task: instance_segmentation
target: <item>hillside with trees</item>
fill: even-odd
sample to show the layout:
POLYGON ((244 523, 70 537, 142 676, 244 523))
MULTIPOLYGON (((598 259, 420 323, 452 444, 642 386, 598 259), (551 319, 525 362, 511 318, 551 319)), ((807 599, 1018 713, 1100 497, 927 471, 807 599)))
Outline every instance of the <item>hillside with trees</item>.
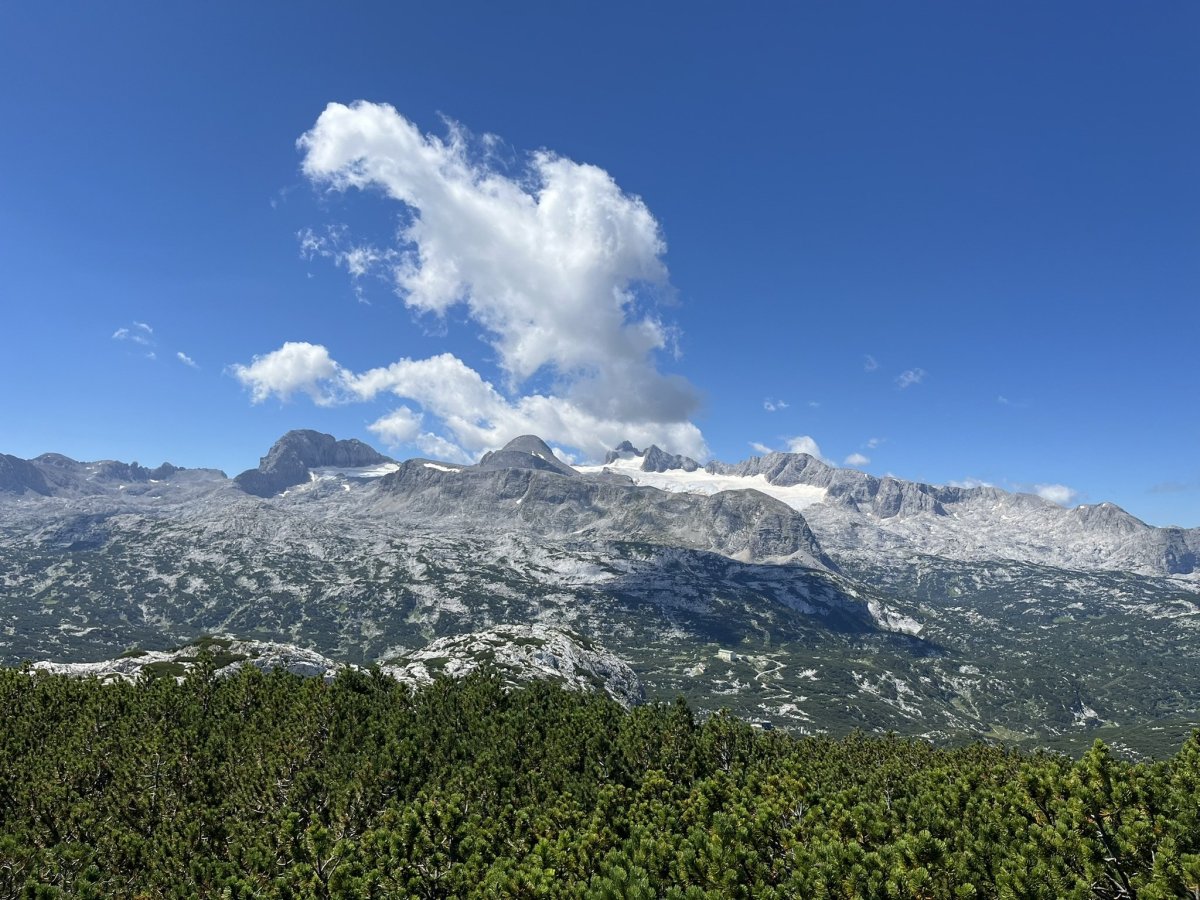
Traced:
POLYGON ((0 897, 308 898, 447 897, 806 897, 928 897, 1133 898, 1200 897, 1200 733, 1168 760, 1147 764, 1118 761, 1099 743, 1078 760, 975 744, 950 749, 893 737, 801 738, 755 729, 726 714, 699 721, 684 702, 625 709, 602 695, 570 692, 544 682, 513 690, 486 673, 414 691, 376 672, 346 670, 331 682, 247 668, 228 678, 213 677, 214 658, 182 677, 143 677, 134 684, 0 670, 0 897))

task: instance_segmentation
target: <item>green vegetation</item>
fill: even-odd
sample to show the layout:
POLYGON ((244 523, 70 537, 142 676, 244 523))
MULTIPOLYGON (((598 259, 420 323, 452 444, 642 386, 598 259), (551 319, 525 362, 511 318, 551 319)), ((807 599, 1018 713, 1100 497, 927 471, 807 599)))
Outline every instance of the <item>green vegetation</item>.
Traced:
POLYGON ((545 682, 507 692, 494 674, 442 681, 415 693, 376 672, 345 672, 331 683, 247 667, 229 678, 214 678, 214 658, 207 651, 180 683, 159 676, 117 685, 0 669, 0 896, 161 897, 904 897, 1159 898, 1200 894, 1200 732, 1168 761, 1144 764, 1119 761, 1099 743, 1078 761, 981 745, 947 749, 893 737, 802 738, 755 730, 725 714, 698 722, 683 701, 626 711, 603 696, 569 693, 545 682))
POLYGON ((944 744, 1000 736, 1029 751, 1044 747, 1079 756, 1099 737, 1119 756, 1142 760, 1167 758, 1200 721, 1200 592, 1195 584, 1109 572, 1075 572, 1014 562, 961 562, 924 556, 886 563, 867 553, 838 559, 859 597, 845 596, 846 582, 795 567, 738 563, 710 553, 676 551, 637 542, 567 544, 523 538, 501 551, 490 536, 412 526, 357 530, 309 523, 295 540, 265 540, 260 536, 136 516, 95 547, 68 550, 0 521, 0 665, 29 660, 88 662, 112 659, 131 646, 159 652, 206 640, 218 655, 229 638, 300 642, 340 662, 364 664, 492 624, 538 622, 563 625, 628 663, 638 674, 648 697, 668 701, 681 694, 699 711, 727 707, 740 716, 799 733, 895 732, 944 744), (820 611, 869 598, 923 625, 919 637, 897 634, 820 611))

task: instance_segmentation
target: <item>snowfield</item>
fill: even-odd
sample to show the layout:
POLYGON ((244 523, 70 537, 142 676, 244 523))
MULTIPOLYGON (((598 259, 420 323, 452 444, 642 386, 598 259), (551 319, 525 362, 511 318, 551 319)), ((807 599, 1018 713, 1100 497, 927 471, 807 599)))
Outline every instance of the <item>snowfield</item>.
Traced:
POLYGON ((765 475, 745 476, 718 475, 699 469, 690 472, 678 469, 661 472, 648 472, 641 469, 643 458, 626 452, 620 459, 606 465, 574 467, 583 475, 600 474, 606 471, 627 476, 640 486, 647 486, 674 493, 688 493, 709 496, 725 491, 755 490, 779 500, 798 511, 825 501, 826 489, 802 484, 787 486, 774 485, 768 482, 765 475))

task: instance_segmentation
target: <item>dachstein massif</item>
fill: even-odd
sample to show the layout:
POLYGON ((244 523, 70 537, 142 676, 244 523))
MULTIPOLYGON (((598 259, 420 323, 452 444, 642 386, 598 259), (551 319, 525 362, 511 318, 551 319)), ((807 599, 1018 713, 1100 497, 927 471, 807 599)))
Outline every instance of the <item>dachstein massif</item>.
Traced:
POLYGON ((892 731, 944 741, 980 737, 1069 750, 1102 738, 1130 755, 1170 751, 1200 718, 1200 529, 1152 528, 1110 503, 1066 509, 1034 496, 991 488, 938 487, 836 468, 805 454, 770 454, 735 464, 709 463, 622 444, 600 466, 570 467, 535 436, 520 437, 471 467, 424 459, 394 462, 361 442, 298 430, 279 439, 258 467, 231 479, 214 470, 75 460, 51 453, 28 461, 0 454, 0 662, 112 677, 182 673, 205 645, 227 666, 258 664, 322 676, 345 664, 374 665, 411 684, 492 664, 516 681, 545 676, 582 689, 604 689, 626 705, 683 694, 702 710, 725 707, 761 725, 800 732, 892 731))

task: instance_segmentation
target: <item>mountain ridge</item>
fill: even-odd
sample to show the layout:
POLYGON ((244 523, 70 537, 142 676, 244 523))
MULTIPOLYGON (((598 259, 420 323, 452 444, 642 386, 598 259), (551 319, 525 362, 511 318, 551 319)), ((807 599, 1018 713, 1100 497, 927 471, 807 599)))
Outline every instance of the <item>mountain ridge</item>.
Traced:
MULTIPOLYGON (((788 553, 766 554, 786 557, 805 548, 813 564, 835 569, 827 552, 893 554, 920 552, 974 560, 997 558, 1088 570, 1109 570, 1200 579, 1200 529, 1150 526, 1110 502, 1065 508, 1037 496, 989 486, 964 487, 929 484, 836 467, 805 453, 773 452, 730 463, 714 460, 701 467, 695 460, 651 446, 641 451, 625 440, 598 466, 571 466, 559 459, 545 442, 533 435, 521 435, 469 466, 414 458, 401 464, 363 443, 305 429, 285 433, 255 467, 227 480, 242 493, 267 499, 313 482, 321 469, 363 470, 359 481, 390 496, 377 504, 397 506, 401 478, 409 481, 413 503, 432 514, 440 507, 427 495, 430 482, 443 482, 461 491, 463 479, 477 484, 485 499, 500 495, 481 488, 486 482, 500 492, 528 491, 537 480, 503 473, 490 480, 463 473, 532 471, 578 479, 578 488, 535 489, 535 502, 572 501, 572 514, 550 516, 550 522, 572 520, 582 530, 607 518, 599 513, 589 519, 583 512, 604 496, 610 503, 622 484, 656 487, 669 493, 713 495, 716 489, 695 480, 704 475, 727 479, 724 489, 773 493, 801 515, 793 531, 812 531, 788 553), (773 490, 790 488, 809 492, 796 497, 773 490), (685 476, 691 480, 677 483, 662 480, 685 476)), ((30 460, 0 454, 0 496, 80 497, 183 483, 218 488, 228 479, 217 469, 183 469, 167 463, 153 469, 111 460, 83 463, 50 452, 30 460)), ((751 540, 730 551, 759 558, 751 540)), ((518 511, 529 524, 546 528, 526 511, 518 511)), ((700 540, 696 526, 680 526, 692 532, 692 546, 700 540)), ((607 517, 611 528, 630 516, 607 517)), ((724 502, 749 508, 754 505, 743 500, 724 502)), ((470 507, 459 505, 457 515, 466 515, 470 507)), ((728 536, 709 545, 720 548, 728 536)))
MULTIPOLYGON (((427 675, 464 647, 537 663, 529 636, 506 629, 546 626, 598 641, 627 662, 652 699, 684 694, 706 710, 728 705, 743 715, 800 731, 895 730, 939 740, 966 734, 1018 741, 1083 741, 1097 729, 1135 729, 1168 716, 1182 724, 1200 720, 1200 599, 1191 534, 1152 528, 1108 504, 1067 510, 1035 497, 985 488, 939 488, 838 469, 797 453, 703 466, 655 448, 618 447, 606 465, 567 467, 541 439, 523 435, 474 466, 423 459, 380 463, 376 451, 337 453, 337 439, 319 435, 287 455, 300 463, 304 479, 263 498, 220 472, 77 462, 54 455, 3 464, 11 490, 0 492, 0 659, 112 660, 132 645, 163 653, 208 633, 308 647, 327 658, 360 664, 398 659, 420 646, 427 675)), ((1143 727, 1136 746, 1155 747, 1155 733, 1143 727)))

